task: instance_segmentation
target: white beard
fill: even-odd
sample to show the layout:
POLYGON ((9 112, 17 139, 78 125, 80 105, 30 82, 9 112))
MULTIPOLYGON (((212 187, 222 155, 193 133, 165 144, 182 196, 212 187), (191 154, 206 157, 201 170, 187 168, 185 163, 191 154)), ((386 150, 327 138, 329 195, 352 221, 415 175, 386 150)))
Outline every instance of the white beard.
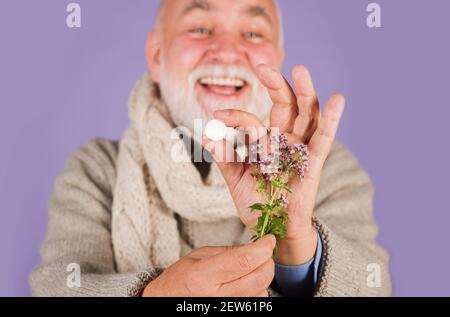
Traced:
POLYGON ((273 104, 268 93, 266 88, 261 84, 254 73, 245 68, 239 67, 226 67, 219 65, 202 66, 192 72, 188 78, 188 85, 187 90, 184 82, 177 82, 169 73, 163 60, 162 60, 159 86, 163 100, 167 106, 172 120, 177 126, 186 128, 193 133, 195 120, 202 120, 203 126, 213 118, 212 114, 215 110, 226 109, 237 109, 246 111, 255 114, 266 125, 273 104), (244 79, 251 88, 251 95, 249 101, 244 105, 239 105, 234 102, 220 102, 214 99, 202 101, 208 105, 202 105, 197 99, 195 90, 197 81, 203 76, 238 76, 244 79))

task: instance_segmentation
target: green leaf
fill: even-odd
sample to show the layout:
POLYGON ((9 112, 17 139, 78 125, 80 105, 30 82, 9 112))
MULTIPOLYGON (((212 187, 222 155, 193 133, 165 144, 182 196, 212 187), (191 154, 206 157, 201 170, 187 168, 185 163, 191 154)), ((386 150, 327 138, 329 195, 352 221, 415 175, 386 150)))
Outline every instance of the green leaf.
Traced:
POLYGON ((274 224, 275 225, 281 228, 281 227, 285 227, 283 226, 285 225, 283 221, 279 218, 274 217, 273 219, 272 217, 272 221, 274 224))
POLYGON ((286 187, 286 183, 279 177, 274 178, 271 182, 272 186, 275 188, 284 189, 286 187))
POLYGON ((262 192, 266 191, 267 187, 267 184, 265 180, 258 180, 258 186, 257 190, 258 192, 262 192))
POLYGON ((265 205, 260 203, 256 203, 249 207, 252 210, 261 210, 261 211, 265 210, 265 205))
POLYGON ((277 209, 276 212, 278 215, 283 216, 288 216, 288 212, 285 212, 287 211, 281 209, 277 209))
POLYGON ((263 214, 262 216, 258 218, 258 221, 257 226, 262 228, 262 227, 264 224, 265 217, 263 214))

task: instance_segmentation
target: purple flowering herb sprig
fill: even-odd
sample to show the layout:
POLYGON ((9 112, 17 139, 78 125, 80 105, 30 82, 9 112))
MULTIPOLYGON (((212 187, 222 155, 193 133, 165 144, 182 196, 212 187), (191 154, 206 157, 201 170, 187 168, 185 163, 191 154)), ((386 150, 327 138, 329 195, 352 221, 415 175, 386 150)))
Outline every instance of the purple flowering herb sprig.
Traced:
POLYGON ((272 234, 279 239, 286 237, 286 230, 289 219, 286 209, 288 205, 287 193, 292 193, 288 185, 294 177, 299 177, 302 182, 309 167, 309 156, 308 147, 303 144, 288 145, 288 140, 285 134, 280 133, 271 137, 270 142, 271 153, 263 159, 264 147, 262 144, 255 144, 250 147, 250 154, 254 159, 251 164, 254 166, 255 171, 253 175, 257 182, 257 191, 261 193, 264 201, 260 203, 256 203, 249 207, 252 212, 262 212, 257 223, 253 229, 255 233, 251 240, 256 240, 268 234, 272 234))

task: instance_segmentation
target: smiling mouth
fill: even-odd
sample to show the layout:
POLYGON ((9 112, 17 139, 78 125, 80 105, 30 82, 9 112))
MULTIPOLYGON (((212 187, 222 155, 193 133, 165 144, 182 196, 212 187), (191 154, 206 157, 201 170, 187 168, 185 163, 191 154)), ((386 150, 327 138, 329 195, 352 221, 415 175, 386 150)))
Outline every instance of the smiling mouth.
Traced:
POLYGON ((244 80, 240 78, 234 77, 214 77, 211 76, 207 77, 203 77, 198 80, 198 83, 202 89, 209 93, 217 95, 224 97, 235 97, 239 95, 244 91, 247 86, 248 88, 248 83, 244 80))

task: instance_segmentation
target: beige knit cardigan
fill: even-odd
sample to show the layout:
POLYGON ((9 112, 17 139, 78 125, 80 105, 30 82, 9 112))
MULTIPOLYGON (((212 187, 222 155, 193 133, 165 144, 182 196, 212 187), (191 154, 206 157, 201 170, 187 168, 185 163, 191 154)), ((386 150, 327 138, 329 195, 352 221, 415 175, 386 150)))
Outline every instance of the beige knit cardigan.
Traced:
MULTIPOLYGON (((146 262, 137 265, 132 261, 118 257, 117 247, 113 241, 120 241, 121 255, 141 252, 134 243, 127 245, 126 240, 112 237, 114 190, 116 186, 118 170, 119 142, 95 138, 73 154, 68 160, 64 169, 55 180, 54 191, 49 202, 47 237, 41 247, 42 262, 30 275, 30 284, 33 296, 138 296, 144 287, 161 273, 170 262, 165 265, 142 267, 146 262), (66 283, 71 274, 67 270, 69 263, 77 263, 81 270, 80 286, 66 283), (123 269, 119 263, 132 264, 123 269)), ((342 145, 336 142, 324 166, 314 214, 314 223, 323 241, 322 267, 314 296, 391 296, 391 286, 388 267, 388 254, 375 241, 378 231, 372 215, 373 189, 369 178, 349 151, 342 145), (381 283, 373 283, 374 273, 381 283)), ((242 241, 243 227, 236 216, 212 222, 195 221, 173 213, 182 238, 179 257, 200 246, 238 243, 242 241)), ((155 85, 149 81, 149 76, 145 75, 132 92, 132 99, 141 94, 150 95, 152 103, 163 105, 156 93, 141 92, 143 80, 150 91, 156 92, 155 85)), ((165 201, 151 208, 167 208, 180 193, 173 192, 173 196, 165 195, 165 201)), ((150 199, 162 199, 158 187, 162 190, 165 184, 158 183, 152 193, 150 199)), ((151 245, 141 245, 139 249, 152 250, 151 245)), ((195 168, 188 168, 183 172, 194 173, 195 168)), ((213 167, 211 174, 217 173, 217 169, 213 167)), ((162 229, 156 234, 165 234, 162 229)))

